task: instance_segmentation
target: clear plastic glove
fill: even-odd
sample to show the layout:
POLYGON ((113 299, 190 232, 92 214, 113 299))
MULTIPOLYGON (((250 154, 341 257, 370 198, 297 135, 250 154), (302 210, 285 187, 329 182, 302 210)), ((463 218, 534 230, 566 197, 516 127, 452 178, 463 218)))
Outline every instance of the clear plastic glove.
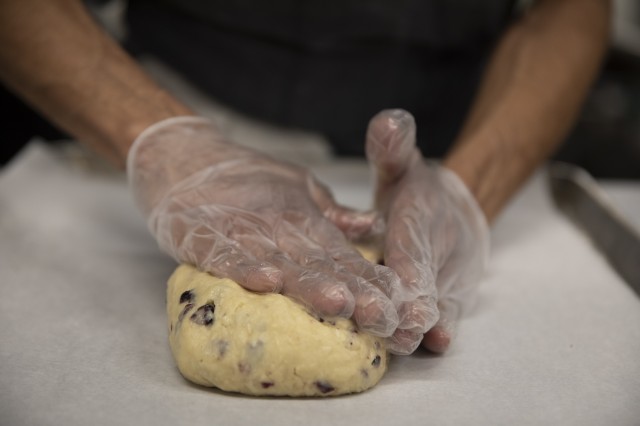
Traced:
POLYGON ((161 247, 178 261, 192 264, 217 276, 231 278, 247 289, 259 292, 281 292, 299 301, 321 316, 353 317, 360 329, 379 336, 390 336, 398 325, 398 315, 389 295, 402 293, 398 276, 389 268, 369 263, 353 249, 347 238, 378 231, 382 223, 379 215, 358 213, 337 205, 329 191, 304 169, 275 160, 251 150, 226 142, 210 121, 197 117, 176 117, 153 125, 138 137, 129 152, 127 168, 130 185, 139 207, 147 217, 149 228, 161 247))
POLYGON ((485 267, 489 251, 489 231, 484 215, 464 183, 451 171, 434 163, 425 162, 415 144, 415 121, 408 112, 401 110, 386 110, 375 116, 369 124, 366 146, 367 156, 377 175, 376 202, 378 209, 384 213, 387 225, 384 246, 384 263, 400 275, 402 285, 398 294, 391 294, 399 315, 398 329, 389 340, 390 347, 396 352, 411 351, 421 343, 428 349, 435 352, 445 352, 454 335, 456 322, 464 305, 472 298, 474 289, 485 267))

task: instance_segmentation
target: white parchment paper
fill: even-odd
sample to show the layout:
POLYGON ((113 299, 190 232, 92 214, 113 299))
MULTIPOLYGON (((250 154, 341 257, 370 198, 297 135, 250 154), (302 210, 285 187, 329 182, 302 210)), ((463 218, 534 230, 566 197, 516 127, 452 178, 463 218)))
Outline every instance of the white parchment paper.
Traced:
MULTIPOLYGON (((0 177, 0 424, 5 425, 250 425, 542 425, 640 425, 640 299, 627 287, 579 231, 552 208, 541 178, 534 178, 496 223, 492 234, 493 250, 489 271, 482 277, 476 307, 461 323, 458 338, 451 352, 442 357, 421 353, 393 360, 388 374, 376 388, 363 394, 327 399, 253 398, 227 394, 191 385, 176 370, 168 347, 165 313, 165 282, 176 265, 157 249, 129 195, 124 179, 71 168, 50 149, 34 142, 0 177)), ((315 168, 319 176, 334 188, 339 200, 364 208, 371 201, 368 173, 363 163, 344 162, 315 168)))

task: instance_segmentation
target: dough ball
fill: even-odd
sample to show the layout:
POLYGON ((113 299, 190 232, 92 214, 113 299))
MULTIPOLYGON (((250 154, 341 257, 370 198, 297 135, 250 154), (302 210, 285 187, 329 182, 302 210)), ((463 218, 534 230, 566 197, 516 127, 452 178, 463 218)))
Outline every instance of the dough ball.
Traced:
POLYGON ((352 321, 345 319, 325 320, 314 317, 305 308, 281 294, 258 294, 247 291, 231 280, 217 278, 187 265, 180 265, 168 282, 167 303, 171 349, 179 370, 185 378, 200 385, 216 387, 223 390, 253 395, 330 396, 364 391, 377 383, 386 371, 388 356, 382 339, 358 331, 352 321))

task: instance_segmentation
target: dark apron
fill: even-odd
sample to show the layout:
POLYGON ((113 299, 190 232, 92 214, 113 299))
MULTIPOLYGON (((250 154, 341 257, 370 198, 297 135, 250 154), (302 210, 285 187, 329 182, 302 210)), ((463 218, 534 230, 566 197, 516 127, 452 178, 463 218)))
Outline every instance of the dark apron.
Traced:
POLYGON ((512 13, 513 0, 340 0, 252 0, 232 1, 210 0, 129 0, 127 19, 129 31, 127 46, 134 54, 151 53, 166 62, 214 98, 250 116, 285 126, 320 132, 329 138, 337 155, 362 155, 367 122, 379 110, 387 108, 403 108, 413 112, 418 124, 418 140, 423 152, 430 156, 441 156, 456 136, 477 86, 483 66, 497 38, 506 26, 512 13))

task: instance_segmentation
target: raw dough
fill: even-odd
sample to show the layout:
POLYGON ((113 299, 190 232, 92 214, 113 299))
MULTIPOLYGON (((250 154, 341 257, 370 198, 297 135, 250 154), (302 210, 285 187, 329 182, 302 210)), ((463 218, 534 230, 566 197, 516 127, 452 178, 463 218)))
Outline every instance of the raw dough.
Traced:
POLYGON ((171 348, 178 367, 184 377, 197 384, 216 387, 223 390, 255 395, 330 396, 364 391, 377 383, 386 371, 388 358, 382 339, 357 331, 353 322, 345 319, 325 320, 316 318, 300 305, 280 294, 256 294, 245 290, 231 280, 217 278, 187 265, 180 265, 168 282, 167 303, 171 348))

